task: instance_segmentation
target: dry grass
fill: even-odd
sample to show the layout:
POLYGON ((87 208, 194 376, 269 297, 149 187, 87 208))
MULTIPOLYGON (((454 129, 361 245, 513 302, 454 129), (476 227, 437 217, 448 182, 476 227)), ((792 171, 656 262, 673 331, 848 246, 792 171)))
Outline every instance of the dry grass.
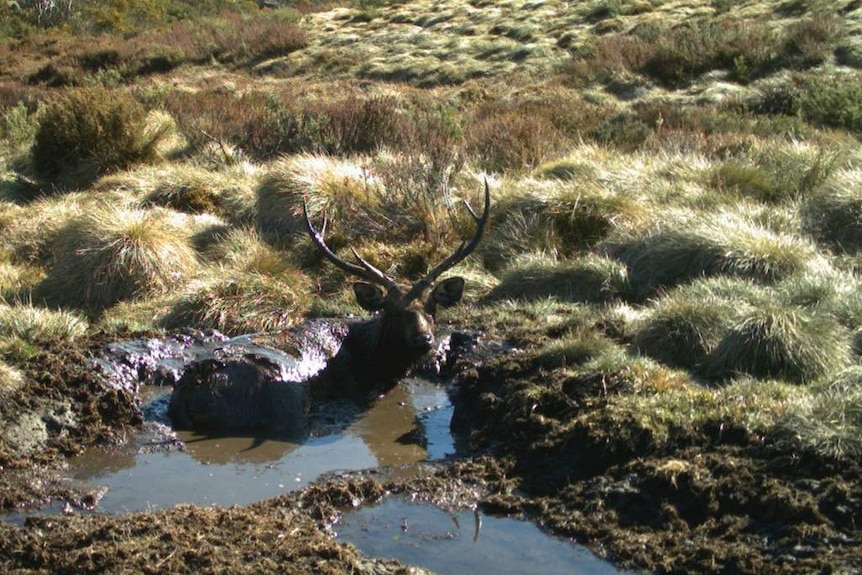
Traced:
POLYGON ((311 308, 312 287, 307 277, 297 270, 284 272, 275 277, 253 272, 247 272, 234 277, 225 277, 194 288, 180 298, 173 307, 158 323, 163 327, 170 329, 189 327, 204 329, 216 329, 228 335, 269 332, 287 328, 294 324, 311 308))
POLYGON ((25 379, 23 373, 16 368, 8 364, 4 361, 0 360, 0 398, 19 389, 24 385, 25 379))
POLYGON ((36 295, 54 305, 73 308, 78 307, 99 311, 119 301, 144 298, 168 292, 182 286, 196 271, 197 260, 188 240, 188 233, 181 227, 186 223, 170 212, 159 210, 126 210, 107 205, 83 218, 72 221, 59 232, 56 260, 47 277, 36 291, 36 295))

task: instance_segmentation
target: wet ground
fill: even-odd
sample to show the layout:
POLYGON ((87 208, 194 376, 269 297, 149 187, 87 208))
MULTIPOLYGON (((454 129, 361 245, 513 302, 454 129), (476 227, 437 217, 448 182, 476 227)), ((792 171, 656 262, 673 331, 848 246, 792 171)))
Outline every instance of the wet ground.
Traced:
MULTIPOLYGON (((416 416, 427 412, 420 404, 407 408, 408 386, 391 397, 387 420, 404 409, 406 427, 391 444, 399 453, 370 448, 362 436, 362 416, 349 421, 366 450, 350 443, 345 450, 357 460, 393 461, 388 471, 333 472, 316 479, 292 472, 290 458, 302 448, 260 444, 250 437, 229 448, 223 439, 172 441, 142 449, 135 434, 145 428, 135 393, 107 385, 92 370, 87 356, 105 344, 95 339, 76 349, 56 349, 36 355, 23 366, 29 379, 23 388, 6 392, 1 400, 0 497, 3 509, 16 512, 52 504, 55 514, 0 523, 0 562, 10 572, 214 572, 253 573, 282 571, 287 564, 295 573, 401 573, 416 556, 395 554, 401 544, 418 553, 426 540, 471 542, 476 508, 486 527, 497 521, 487 516, 525 518, 560 537, 581 543, 620 566, 659 573, 854 573, 862 571, 862 472, 858 462, 813 461, 743 434, 711 429, 683 430, 660 449, 649 436, 626 422, 607 421, 607 425, 578 426, 576 415, 583 409, 599 409, 609 393, 626 393, 624 380, 608 376, 561 382, 536 367, 529 354, 466 359, 452 374, 460 442, 473 450, 445 457, 456 445, 433 447, 434 428, 449 416, 438 406, 442 418, 416 426, 416 416), (132 469, 146 468, 179 454, 195 467, 274 468, 271 476, 262 471, 259 479, 283 493, 266 492, 262 501, 235 507, 139 505, 80 481, 80 473, 93 473, 106 483, 132 469), (568 424, 554 427, 541 408, 526 412, 512 399, 523 385, 553 386, 569 399, 554 405, 554 419, 568 424), (361 535, 378 529, 372 503, 383 504, 386 530, 399 523, 386 551, 367 546, 361 535), (86 472, 75 466, 75 457, 95 447, 108 450, 108 464, 86 472), (412 519, 403 501, 431 503, 446 513, 412 519), (333 535, 357 525, 359 532, 352 547, 333 535), (215 460, 227 451, 270 461, 215 460), (102 505, 138 511, 104 514, 102 505), (375 558, 377 553, 401 557, 402 562, 375 558), (460 527, 442 527, 455 516, 460 527), (431 456, 435 463, 414 463, 431 456)), ((547 549, 544 556, 564 561, 567 552, 547 549)), ((184 472, 177 471, 173 480, 146 479, 141 483, 168 485, 184 472)), ((307 449, 316 448, 324 433, 312 436, 307 449)), ((522 550, 539 545, 526 540, 522 550)), ((242 471, 232 481, 242 483, 242 471)))

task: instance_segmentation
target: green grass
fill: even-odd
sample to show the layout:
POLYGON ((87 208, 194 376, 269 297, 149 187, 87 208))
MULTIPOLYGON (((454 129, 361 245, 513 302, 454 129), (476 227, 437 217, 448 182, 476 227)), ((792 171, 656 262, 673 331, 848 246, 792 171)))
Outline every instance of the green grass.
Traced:
POLYGON ((829 379, 819 386, 815 393, 811 393, 793 410, 788 412, 775 423, 771 430, 775 439, 793 449, 798 449, 817 456, 840 461, 856 461, 862 454, 862 369, 858 366, 853 366, 829 379))

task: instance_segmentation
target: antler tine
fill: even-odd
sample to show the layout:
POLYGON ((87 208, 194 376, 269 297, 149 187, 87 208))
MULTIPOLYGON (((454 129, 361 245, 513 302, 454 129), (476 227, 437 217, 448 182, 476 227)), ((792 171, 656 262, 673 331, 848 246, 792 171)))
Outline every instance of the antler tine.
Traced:
POLYGON ((340 269, 348 273, 378 284, 388 289, 399 291, 396 282, 374 266, 362 258, 355 249, 350 248, 360 265, 354 264, 344 260, 338 256, 326 245, 323 233, 316 230, 311 222, 307 207, 307 202, 303 199, 303 214, 307 231, 313 243, 330 262, 340 269))
POLYGON ((473 252, 479 244, 489 217, 490 209, 490 192, 488 182, 485 178, 484 187, 484 208, 481 216, 477 216, 465 199, 464 203, 471 216, 476 222, 476 229, 473 237, 468 243, 465 239, 454 252, 426 274, 424 278, 414 283, 404 299, 409 302, 419 297, 441 274, 455 266, 473 252))

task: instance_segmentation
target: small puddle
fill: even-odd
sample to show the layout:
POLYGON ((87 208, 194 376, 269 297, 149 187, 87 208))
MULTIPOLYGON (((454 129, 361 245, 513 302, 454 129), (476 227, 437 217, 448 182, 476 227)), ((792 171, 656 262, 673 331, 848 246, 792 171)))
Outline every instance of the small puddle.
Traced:
POLYGON ((529 522, 486 515, 466 510, 449 513, 429 504, 412 503, 400 498, 390 497, 376 505, 363 507, 344 515, 340 523, 334 526, 338 539, 352 544, 366 555, 381 558, 395 558, 409 565, 420 566, 441 574, 490 573, 497 575, 532 573, 553 574, 616 575, 624 573, 581 547, 564 540, 551 537, 529 522))

